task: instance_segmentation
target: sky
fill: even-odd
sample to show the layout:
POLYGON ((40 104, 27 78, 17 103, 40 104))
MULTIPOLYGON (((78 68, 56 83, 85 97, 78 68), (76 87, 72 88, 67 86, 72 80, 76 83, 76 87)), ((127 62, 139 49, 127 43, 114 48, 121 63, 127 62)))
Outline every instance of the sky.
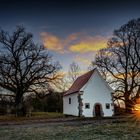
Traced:
POLYGON ((64 71, 66 71, 69 69, 69 65, 74 61, 79 64, 82 70, 86 70, 90 64, 94 60, 96 52, 101 49, 106 47, 107 40, 111 37, 114 29, 118 29, 122 25, 128 22, 129 20, 140 17, 140 0, 37 0, 0 0, 0 28, 10 31, 14 30, 17 25, 23 25, 28 31, 33 33, 35 42, 42 44, 49 50, 53 57, 54 61, 59 61, 62 66, 64 71))

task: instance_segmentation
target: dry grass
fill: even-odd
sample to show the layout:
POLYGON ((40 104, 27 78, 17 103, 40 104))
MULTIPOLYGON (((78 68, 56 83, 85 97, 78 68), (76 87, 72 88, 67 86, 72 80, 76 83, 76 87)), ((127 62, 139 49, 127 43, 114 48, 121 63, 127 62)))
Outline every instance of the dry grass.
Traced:
MULTIPOLYGON (((5 140, 12 140, 10 139, 19 140, 140 140, 140 122, 128 121, 126 122, 120 122, 114 123, 110 122, 102 123, 94 123, 83 125, 75 125, 70 122, 69 123, 65 123, 61 122, 61 123, 56 122, 52 123, 42 123, 30 124, 14 125, 4 126, 0 126, 0 139, 5 140)), ((78 120, 74 123, 78 122, 79 124, 78 120)))
POLYGON ((0 115, 0 122, 10 122, 14 121, 19 122, 27 120, 36 120, 43 119, 58 118, 63 117, 65 116, 61 113, 49 112, 33 112, 31 117, 15 117, 15 115, 0 115))

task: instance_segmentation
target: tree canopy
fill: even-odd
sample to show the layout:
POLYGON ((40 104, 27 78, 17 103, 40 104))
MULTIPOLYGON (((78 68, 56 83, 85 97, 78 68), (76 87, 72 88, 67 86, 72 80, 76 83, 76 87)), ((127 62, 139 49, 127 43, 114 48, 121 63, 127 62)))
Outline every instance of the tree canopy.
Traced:
POLYGON ((3 30, 0 31, 0 82, 0 86, 10 91, 14 94, 15 98, 15 107, 18 109, 16 110, 21 109, 23 100, 23 96, 27 93, 32 92, 38 93, 42 93, 50 84, 51 83, 55 81, 58 77, 57 73, 61 67, 60 67, 59 63, 55 62, 52 61, 52 57, 45 48, 34 43, 33 39, 33 35, 30 33, 26 32, 25 28, 21 26, 17 26, 16 30, 12 33, 11 34, 3 30))
POLYGON ((100 50, 96 56, 96 63, 99 69, 104 75, 106 79, 115 90, 116 91, 114 97, 115 100, 123 100, 125 103, 126 109, 127 111, 131 108, 133 103, 136 99, 140 97, 140 58, 140 19, 134 19, 125 24, 118 29, 114 31, 112 38, 108 41, 108 47, 104 49, 100 50))

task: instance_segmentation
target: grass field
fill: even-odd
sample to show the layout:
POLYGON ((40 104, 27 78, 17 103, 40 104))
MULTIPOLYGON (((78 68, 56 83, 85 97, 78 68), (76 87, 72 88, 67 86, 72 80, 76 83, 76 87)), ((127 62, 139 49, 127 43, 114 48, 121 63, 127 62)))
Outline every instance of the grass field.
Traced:
POLYGON ((32 112, 32 116, 28 117, 15 117, 15 115, 0 115, 0 122, 4 122, 11 121, 21 122, 27 120, 33 120, 46 119, 61 118, 59 117, 63 118, 65 116, 61 113, 49 112, 32 112))
POLYGON ((140 125, 139 123, 131 122, 111 123, 99 123, 95 125, 95 124, 78 125, 74 125, 70 123, 68 125, 62 122, 60 123, 48 123, 26 124, 18 125, 0 126, 0 140, 140 140, 140 125))

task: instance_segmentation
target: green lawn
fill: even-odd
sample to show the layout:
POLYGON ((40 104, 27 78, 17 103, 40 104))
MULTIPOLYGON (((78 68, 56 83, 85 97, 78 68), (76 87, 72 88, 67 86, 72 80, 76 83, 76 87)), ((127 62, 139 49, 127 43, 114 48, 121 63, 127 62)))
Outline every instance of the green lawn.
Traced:
POLYGON ((55 123, 52 125, 48 123, 42 125, 38 124, 30 125, 20 125, 0 126, 0 139, 3 140, 140 140, 140 124, 137 124, 133 122, 124 122, 122 123, 111 123, 92 125, 94 124, 82 125, 78 125, 80 126, 73 125, 55 124, 55 123))

